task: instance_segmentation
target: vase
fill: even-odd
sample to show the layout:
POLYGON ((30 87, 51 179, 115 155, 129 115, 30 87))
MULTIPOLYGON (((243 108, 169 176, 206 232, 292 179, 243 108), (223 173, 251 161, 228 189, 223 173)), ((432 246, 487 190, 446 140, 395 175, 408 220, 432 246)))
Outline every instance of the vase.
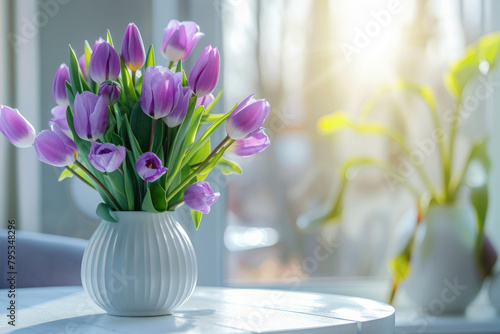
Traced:
POLYGON ((455 313, 462 313, 477 295, 481 288, 483 282, 474 253, 474 248, 476 237, 475 216, 471 206, 456 204, 454 205, 431 205, 428 210, 424 219, 417 228, 410 263, 410 273, 402 286, 408 296, 423 312, 435 315, 455 313))
POLYGON ((500 271, 493 276, 491 280, 490 285, 488 292, 489 299, 492 306, 496 308, 497 311, 500 315, 500 271))
POLYGON ((155 213, 130 211, 114 212, 117 222, 102 221, 90 239, 83 256, 81 275, 83 288, 94 301, 99 306, 111 315, 124 316, 156 316, 169 314, 189 299, 196 285, 198 268, 194 248, 186 233, 175 218, 173 212, 155 213))

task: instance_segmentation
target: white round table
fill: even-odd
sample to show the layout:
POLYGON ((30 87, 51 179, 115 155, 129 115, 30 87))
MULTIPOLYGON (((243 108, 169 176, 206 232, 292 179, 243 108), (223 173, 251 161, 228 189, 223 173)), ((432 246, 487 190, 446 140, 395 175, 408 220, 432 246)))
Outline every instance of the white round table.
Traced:
POLYGON ((107 315, 104 311, 94 304, 81 287, 46 287, 16 289, 16 327, 7 324, 6 308, 10 302, 7 295, 8 290, 0 290, 1 311, 0 332, 37 333, 177 333, 325 333, 352 334, 387 334, 394 333, 395 314, 394 308, 385 304, 365 299, 335 295, 274 290, 241 289, 210 287, 197 287, 192 297, 170 316, 146 317, 119 317, 107 315))

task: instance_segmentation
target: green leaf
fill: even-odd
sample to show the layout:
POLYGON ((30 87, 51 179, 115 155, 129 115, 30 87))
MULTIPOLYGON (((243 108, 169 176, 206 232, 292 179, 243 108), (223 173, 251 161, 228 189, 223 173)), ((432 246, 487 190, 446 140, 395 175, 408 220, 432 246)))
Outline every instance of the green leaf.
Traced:
POLYGON ((200 126, 201 119, 203 115, 204 108, 203 106, 199 106, 194 110, 191 124, 186 135, 185 143, 184 146, 190 146, 195 140, 198 130, 200 126))
POLYGON ((155 66, 155 58, 153 45, 150 45, 150 46, 147 53, 145 65, 145 68, 152 66, 155 66))
POLYGON ((203 115, 201 123, 203 124, 208 123, 210 123, 218 120, 224 117, 226 115, 224 114, 209 114, 207 115, 203 115))
POLYGON ((125 114, 123 120, 124 126, 122 126, 123 130, 121 134, 122 138, 128 138, 129 143, 129 147, 131 147, 133 153, 134 161, 138 161, 137 160, 143 153, 143 152, 137 140, 134 135, 127 117, 125 114))
POLYGON ((72 86, 75 90, 75 96, 77 91, 80 95, 83 91, 82 84, 80 78, 80 70, 78 60, 73 49, 72 48, 70 44, 69 47, 69 71, 71 83, 72 86))
POLYGON ((158 182, 157 182, 150 184, 150 189, 149 189, 151 196, 152 202, 155 209, 159 212, 163 212, 167 210, 166 192, 165 191, 158 182))
POLYGON ((196 230, 198 230, 202 217, 202 212, 200 211, 191 210, 191 216, 193 220, 196 230))
POLYGON ((151 195, 150 189, 147 189, 146 194, 141 207, 142 211, 144 211, 153 213, 157 213, 159 212, 155 209, 151 195))
POLYGON ((94 82, 90 76, 89 71, 89 66, 92 53, 92 49, 87 40, 85 40, 84 47, 85 63, 87 70, 87 71, 89 78, 88 78, 90 89, 92 92, 97 93, 98 91, 99 85, 98 85, 94 82))
POLYGON ((211 147, 210 140, 209 140, 205 142, 205 143, 196 153, 191 159, 188 164, 193 168, 195 168, 200 164, 210 155, 211 151, 211 147))
POLYGON ((137 99, 135 88, 133 85, 131 77, 125 64, 122 58, 120 56, 121 73, 122 89, 123 87, 122 94, 125 94, 124 95, 128 105, 131 106, 135 106, 137 99))
MULTIPOLYGON (((132 110, 130 118, 130 124, 132 131, 138 142, 143 152, 149 151, 148 150, 150 138, 150 134, 152 125, 152 118, 146 115, 143 111, 140 105, 140 102, 137 102, 132 110)), ((156 123, 164 123, 160 119, 160 121, 156 123)))
POLYGON ((73 105, 74 105, 74 101, 75 95, 72 86, 67 82, 65 82, 65 86, 68 99, 70 106, 73 105))
POLYGON ((69 178, 73 177, 73 173, 69 171, 69 170, 65 168, 60 175, 58 179, 58 182, 60 182, 67 178, 69 178))
POLYGON ((96 212, 97 215, 104 220, 110 222, 114 222, 114 223, 118 222, 116 218, 112 215, 112 211, 113 212, 109 206, 104 203, 100 203, 97 207, 96 212))
POLYGON ((209 114, 210 112, 217 103, 221 96, 223 91, 223 88, 221 88, 221 89, 217 95, 207 108, 205 110, 203 114, 204 116, 209 114))
MULTIPOLYGON (((124 174, 123 178, 124 184, 125 196, 127 200, 127 202, 128 210, 133 211, 135 208, 135 194, 136 190, 134 188, 133 179, 132 181, 133 173, 132 169, 129 173, 128 160, 126 158, 122 164, 122 166, 124 174)), ((127 150, 127 154, 131 152, 127 150)))
POLYGON ((107 31, 107 41, 109 44, 113 46, 113 43, 111 35, 109 29, 107 31))
POLYGON ((237 174, 242 174, 242 170, 240 166, 236 163, 223 158, 221 158, 215 167, 217 167, 224 175, 237 174))
POLYGON ((410 252, 405 252, 389 260, 389 270, 394 278, 397 283, 406 278, 409 273, 410 269, 410 252))
POLYGON ((478 53, 478 57, 480 61, 487 61, 490 66, 490 70, 496 66, 497 61, 500 48, 500 32, 495 32, 483 36, 478 40, 477 45, 478 53))
POLYGON ((476 50, 475 48, 469 46, 466 51, 464 56, 462 58, 452 62, 444 76, 445 85, 448 90, 453 97, 458 98, 461 94, 468 82, 470 81, 477 75, 479 63, 476 50))

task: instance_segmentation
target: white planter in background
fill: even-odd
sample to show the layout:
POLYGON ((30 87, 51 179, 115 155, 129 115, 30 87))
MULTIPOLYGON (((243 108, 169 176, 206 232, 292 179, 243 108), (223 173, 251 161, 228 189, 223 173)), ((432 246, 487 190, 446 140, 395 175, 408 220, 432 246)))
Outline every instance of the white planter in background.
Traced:
POLYGON ((109 314, 123 316, 152 316, 169 314, 183 303, 191 296, 197 281, 197 263, 194 249, 186 233, 175 219, 172 212, 156 214, 145 212, 115 212, 118 222, 114 223, 103 220, 92 236, 84 253, 81 276, 84 289, 95 302, 109 314))
POLYGON ((477 295, 481 288, 482 281, 474 254, 474 247, 476 235, 475 222, 475 217, 471 207, 456 204, 440 206, 436 205, 430 205, 425 218, 418 226, 412 253, 410 273, 408 277, 404 282, 402 287, 410 298, 423 312, 435 315, 464 312, 467 307, 477 295))

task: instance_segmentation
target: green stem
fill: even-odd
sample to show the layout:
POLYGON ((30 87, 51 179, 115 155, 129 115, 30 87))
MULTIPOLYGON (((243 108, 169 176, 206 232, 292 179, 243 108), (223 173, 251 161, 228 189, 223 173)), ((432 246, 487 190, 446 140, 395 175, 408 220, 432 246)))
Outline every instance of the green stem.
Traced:
POLYGON ((133 86, 134 88, 134 92, 135 90, 136 75, 136 71, 132 71, 132 76, 131 74, 133 86))
POLYGON ((101 188, 114 204, 115 204, 116 208, 116 209, 120 209, 120 207, 116 200, 114 198, 100 181, 86 168, 79 162, 75 160, 74 164, 76 165, 94 181, 97 186, 101 188))
POLYGON ((453 201, 454 197, 451 192, 452 188, 451 181, 451 167, 453 163, 454 155, 455 140, 458 128, 459 118, 460 114, 461 98, 459 98, 454 108, 450 128, 449 151, 448 163, 449 169, 448 178, 445 184, 445 190, 450 200, 453 201))
POLYGON ((172 69, 172 68, 174 64, 174 63, 175 62, 171 61, 170 60, 168 68, 171 69, 172 69))
POLYGON ((171 199, 191 181, 208 163, 219 151, 225 144, 229 142, 228 146, 232 144, 234 141, 228 136, 226 136, 226 137, 210 154, 198 167, 196 170, 186 177, 187 178, 167 196, 167 202, 171 199))
POLYGON ((155 132, 156 128, 157 120, 153 118, 152 120, 152 124, 150 138, 148 150, 150 153, 152 150, 154 140, 155 132))
POLYGON ((95 187, 86 180, 75 171, 67 166, 65 168, 78 178, 80 180, 93 189, 95 189, 95 187))

